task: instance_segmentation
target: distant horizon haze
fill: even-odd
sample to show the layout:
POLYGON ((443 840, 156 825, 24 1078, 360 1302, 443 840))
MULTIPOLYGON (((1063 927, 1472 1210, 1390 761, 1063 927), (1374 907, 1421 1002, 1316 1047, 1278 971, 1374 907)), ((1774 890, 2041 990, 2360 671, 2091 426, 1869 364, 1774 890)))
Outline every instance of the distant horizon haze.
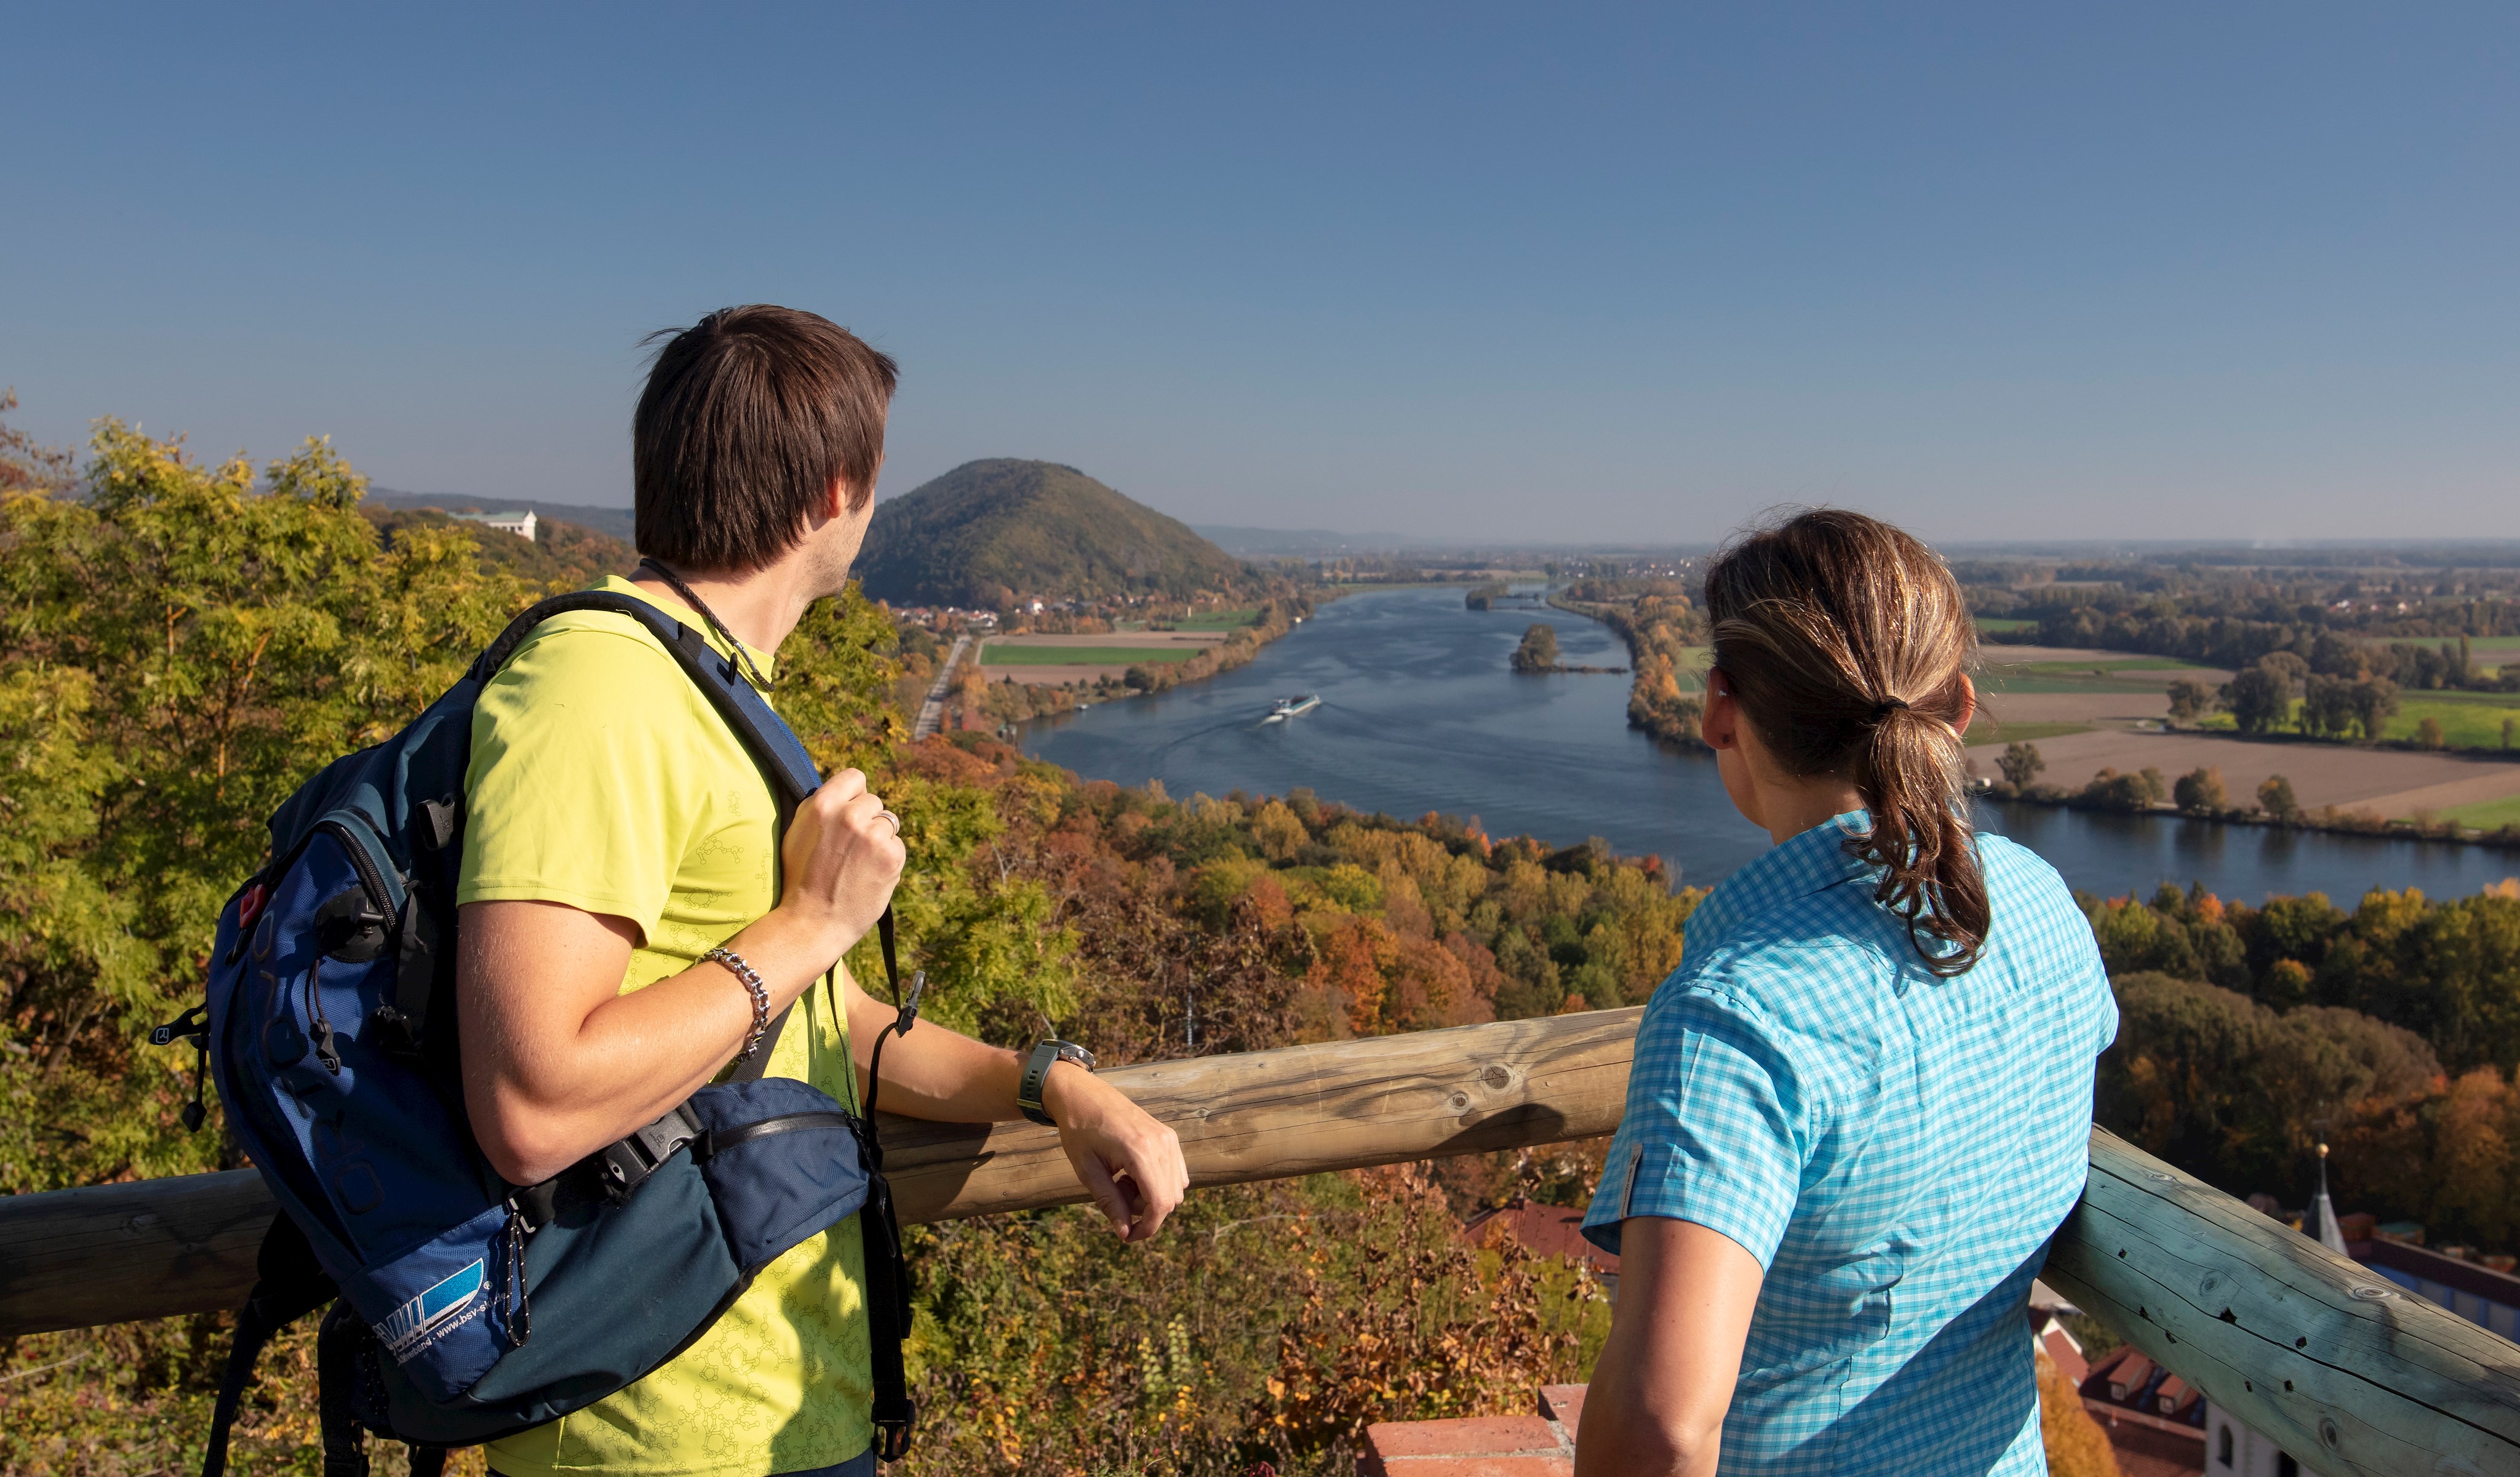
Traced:
POLYGON ((985 456, 1053 459, 1192 524, 1295 530, 1387 529, 1495 545, 1708 544, 1778 505, 1854 506, 1942 543, 2520 538, 2519 9, 2465 2, 2385 12, 2331 4, 2063 10, 1958 4, 1691 12, 1293 5, 1257 13, 1084 9, 516 11, 459 4, 423 13, 56 7, 12 16, 15 228, 0 243, 0 380, 23 398, 13 425, 74 445, 101 415, 262 462, 321 433, 380 484, 496 502, 624 506, 642 335, 737 301, 780 301, 826 313, 901 360, 885 496, 985 456))
MULTIPOLYGON (((1328 529, 1286 529, 1193 523, 1192 529, 1237 557, 1327 559, 1352 555, 1477 556, 1491 554, 1566 554, 1703 557, 1722 547, 1722 539, 1710 539, 1650 544, 1603 540, 1568 542, 1448 539, 1387 530, 1356 532, 1328 529)), ((2132 559, 2180 552, 2257 550, 2272 554, 2340 550, 2491 553, 2498 567, 2520 557, 2520 540, 2479 537, 2460 539, 2301 539, 2253 541, 2105 539, 2069 540, 1940 541, 1935 547, 1956 556, 1998 559, 2100 559, 2122 554, 2132 559)), ((579 522, 627 541, 633 539, 630 504, 569 504, 528 497, 505 501, 456 493, 426 493, 372 484, 369 495, 392 507, 466 507, 487 512, 532 509, 546 518, 579 522)))

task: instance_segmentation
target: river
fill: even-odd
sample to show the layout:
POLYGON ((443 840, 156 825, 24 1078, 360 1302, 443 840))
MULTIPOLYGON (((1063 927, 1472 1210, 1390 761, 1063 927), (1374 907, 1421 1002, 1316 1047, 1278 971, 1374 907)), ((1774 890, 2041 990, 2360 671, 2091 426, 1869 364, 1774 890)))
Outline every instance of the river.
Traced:
MULTIPOLYGON (((1299 786, 1358 809, 1414 818, 1431 811, 1479 819, 1492 835, 1531 834, 1556 846, 1599 836, 1624 855, 1660 854, 1686 883, 1709 886, 1769 848, 1769 838, 1732 809, 1710 756, 1671 752, 1625 725, 1626 676, 1512 674, 1507 659, 1532 621, 1555 625, 1564 663, 1624 666, 1626 649, 1608 629, 1558 610, 1465 608, 1461 589, 1428 588, 1362 594, 1332 603, 1242 668, 1197 683, 1027 725, 1023 750, 1088 777, 1137 784, 1158 779, 1177 799, 1198 792, 1282 794, 1299 786), (1289 722, 1261 722, 1278 695, 1318 693, 1322 706, 1289 722)), ((1981 823, 2041 852, 2074 887, 2104 895, 2148 894, 2166 879, 2244 900, 2320 890, 2348 906, 2370 886, 2419 887, 2432 897, 2469 893, 2520 871, 2520 854, 2479 846, 2296 832, 2189 821, 1982 803, 1981 823)))

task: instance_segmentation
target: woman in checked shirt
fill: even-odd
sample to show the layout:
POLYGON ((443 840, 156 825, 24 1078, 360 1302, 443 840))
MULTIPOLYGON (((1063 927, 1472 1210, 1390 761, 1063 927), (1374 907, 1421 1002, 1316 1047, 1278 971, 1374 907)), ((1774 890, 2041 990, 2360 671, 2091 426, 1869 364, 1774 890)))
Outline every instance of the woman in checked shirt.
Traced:
POLYGON ((1645 1008, 1624 1117, 1585 1231, 1623 1259, 1620 1297, 1581 1420, 1578 1474, 2015 1474, 2044 1472, 2032 1349, 2022 1310, 2051 1236, 2085 1181, 2094 1060, 2116 1032, 2115 1007, 2088 923, 2057 874, 2034 854, 1969 826, 1960 737, 1973 714, 1974 627, 1957 583, 1935 555, 1902 531, 1861 515, 1819 510, 1739 541, 1716 561, 1706 583, 1715 650, 1702 726, 1734 805, 1778 844, 1719 886, 1689 918, 1684 961, 1645 1008))

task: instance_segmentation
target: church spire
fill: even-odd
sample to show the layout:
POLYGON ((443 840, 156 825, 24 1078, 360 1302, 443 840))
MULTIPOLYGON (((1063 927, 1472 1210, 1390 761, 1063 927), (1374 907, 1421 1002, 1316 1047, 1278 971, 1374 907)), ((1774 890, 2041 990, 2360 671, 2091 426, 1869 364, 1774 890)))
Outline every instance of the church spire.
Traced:
POLYGON ((2316 1145, 2318 1162, 2318 1186, 2314 1208, 2317 1224, 2317 1237, 2323 1246, 2341 1256, 2347 1254, 2347 1248, 2329 1192, 2325 1169, 2329 1148, 2323 1141, 2316 1145))

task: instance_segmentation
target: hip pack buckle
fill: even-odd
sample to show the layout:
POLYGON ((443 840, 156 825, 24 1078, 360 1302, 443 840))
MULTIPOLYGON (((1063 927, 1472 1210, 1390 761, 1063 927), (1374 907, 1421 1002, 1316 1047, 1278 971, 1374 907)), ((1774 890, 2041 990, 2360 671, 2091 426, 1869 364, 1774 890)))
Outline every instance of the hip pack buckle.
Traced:
POLYGON ((685 1106, 677 1106, 663 1117, 598 1151, 599 1174, 607 1197, 616 1204, 626 1199, 655 1169, 679 1150, 703 1136, 701 1128, 685 1106))

